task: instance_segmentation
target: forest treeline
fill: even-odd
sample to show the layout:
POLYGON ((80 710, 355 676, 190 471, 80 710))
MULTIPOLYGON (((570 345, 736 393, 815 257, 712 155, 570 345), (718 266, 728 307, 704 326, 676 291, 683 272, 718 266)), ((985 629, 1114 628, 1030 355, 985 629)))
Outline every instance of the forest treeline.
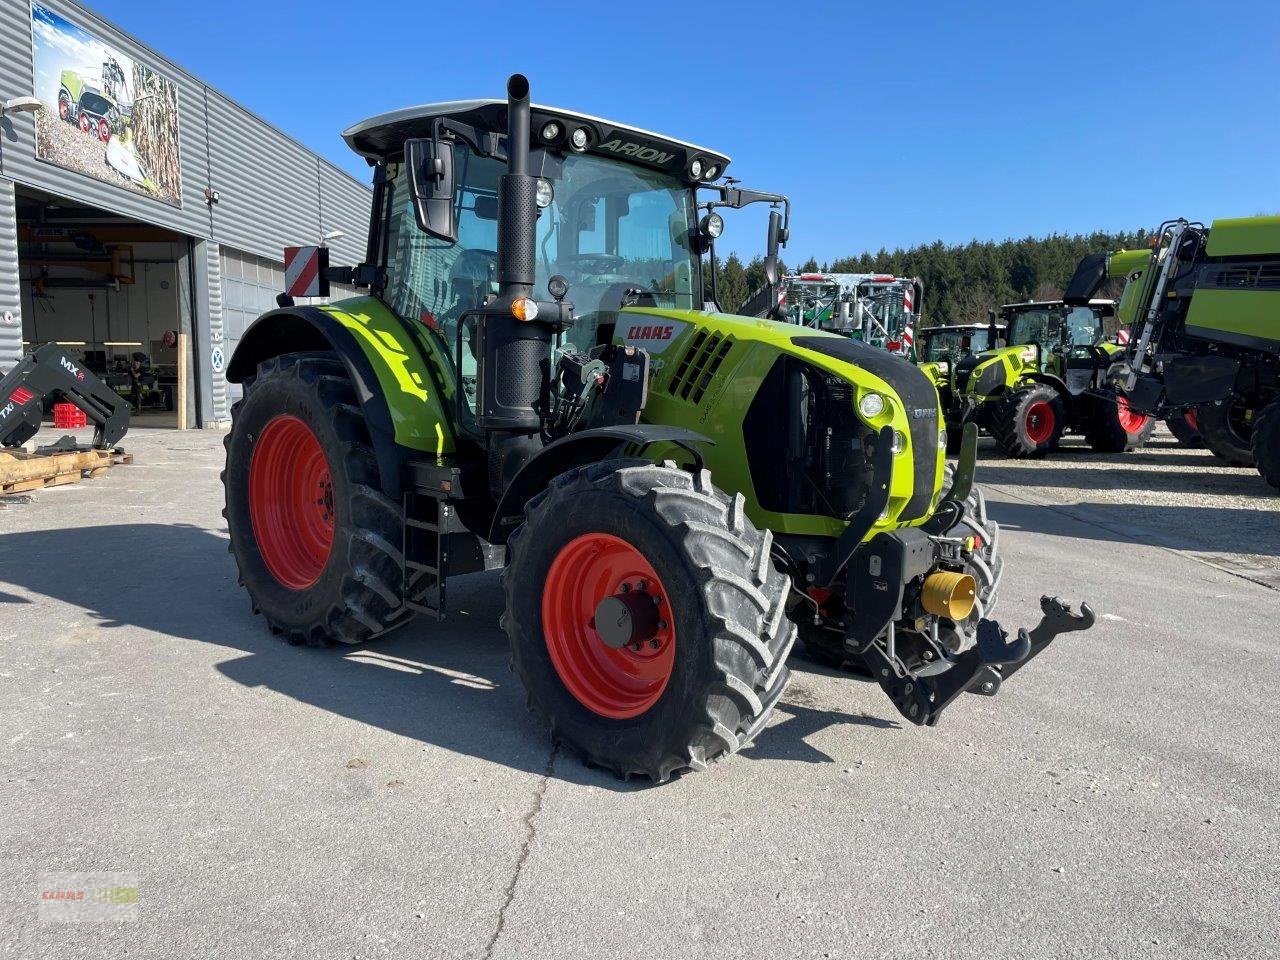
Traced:
MULTIPOLYGON (((923 316, 927 325, 986 321, 987 311, 1005 303, 1032 300, 1057 299, 1085 254, 1147 245, 1148 230, 1128 233, 1097 232, 1085 235, 1057 235, 949 245, 940 241, 908 248, 864 253, 821 264, 812 258, 795 269, 799 272, 863 273, 881 272, 922 279, 925 293, 923 316)), ((733 313, 764 280, 763 259, 758 256, 745 264, 734 253, 719 263, 719 299, 722 309, 733 313)), ((1115 282, 1111 295, 1117 294, 1123 282, 1115 282)))

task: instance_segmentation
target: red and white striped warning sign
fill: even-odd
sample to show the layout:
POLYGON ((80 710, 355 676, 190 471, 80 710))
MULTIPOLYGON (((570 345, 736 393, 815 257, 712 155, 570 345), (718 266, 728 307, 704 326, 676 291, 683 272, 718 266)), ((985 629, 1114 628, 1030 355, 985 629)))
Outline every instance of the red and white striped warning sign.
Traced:
POLYGON ((321 297, 328 296, 328 284, 325 272, 328 251, 326 247, 313 246, 285 247, 285 292, 292 297, 321 297))

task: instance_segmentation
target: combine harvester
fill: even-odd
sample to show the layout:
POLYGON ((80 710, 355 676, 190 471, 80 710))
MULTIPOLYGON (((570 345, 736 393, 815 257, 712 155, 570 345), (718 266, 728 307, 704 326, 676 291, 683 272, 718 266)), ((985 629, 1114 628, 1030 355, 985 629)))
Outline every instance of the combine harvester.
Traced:
POLYGON ((501 565, 511 666, 553 737, 602 767, 660 781, 738 750, 763 729, 788 680, 787 658, 798 632, 861 663, 908 722, 932 726, 963 693, 990 695, 1059 633, 1091 626, 1093 614, 1045 597, 1041 625, 1010 640, 989 616, 999 583, 998 533, 972 485, 977 437, 973 430, 947 484, 937 391, 914 365, 842 335, 702 310, 704 257, 724 225, 713 210, 694 220, 700 190, 719 208, 771 203, 767 265, 775 286, 785 198, 715 183, 730 159, 717 151, 568 110, 530 104, 526 79, 512 76, 506 100, 472 100, 403 109, 351 127, 345 140, 373 166, 374 194, 366 264, 329 273, 369 288, 369 295, 324 306, 287 306, 263 316, 245 332, 227 374, 245 387, 227 442, 225 515, 242 584, 271 629, 294 644, 360 643, 422 614, 443 617, 450 578, 501 565))
POLYGON ((1271 486, 1280 487, 1280 216, 1214 220, 1211 226, 1179 219, 1161 225, 1154 249, 1092 254, 1081 261, 1065 295, 1070 303, 1086 302, 1111 276, 1128 278, 1120 306, 1120 319, 1131 326, 1128 343, 1118 354, 1109 380, 1134 410, 1172 421, 1188 416, 1207 447, 1228 464, 1256 467, 1271 486))

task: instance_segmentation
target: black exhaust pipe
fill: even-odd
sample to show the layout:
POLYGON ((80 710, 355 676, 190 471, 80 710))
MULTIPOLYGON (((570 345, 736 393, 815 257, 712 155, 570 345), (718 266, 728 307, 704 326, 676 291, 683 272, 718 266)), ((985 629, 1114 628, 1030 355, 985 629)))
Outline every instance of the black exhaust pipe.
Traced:
POLYGON ((522 321, 513 316, 511 305, 520 298, 533 298, 538 210, 536 203, 537 179, 529 175, 530 112, 529 81, 521 74, 511 75, 507 85, 508 102, 507 171, 500 180, 498 239, 498 296, 487 309, 479 330, 479 353, 477 425, 486 433, 491 493, 497 500, 521 466, 542 447, 540 431, 547 413, 550 388, 551 325, 538 320, 522 321))
POLYGON ((500 186, 498 273, 500 299, 505 303, 533 293, 537 215, 536 198, 536 178, 529 176, 530 108, 528 79, 520 74, 513 74, 507 82, 508 103, 507 172, 502 178, 500 186))

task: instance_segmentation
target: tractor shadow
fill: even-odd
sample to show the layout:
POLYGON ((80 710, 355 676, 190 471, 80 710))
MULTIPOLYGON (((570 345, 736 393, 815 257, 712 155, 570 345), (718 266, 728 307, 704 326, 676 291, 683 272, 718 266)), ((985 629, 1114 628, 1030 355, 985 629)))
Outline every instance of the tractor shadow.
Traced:
MULTIPOLYGON (((526 710, 524 689, 508 668, 507 639, 497 625, 502 601, 495 573, 465 576, 450 584, 450 619, 441 625, 420 619, 366 645, 348 648, 292 647, 270 634, 261 618, 252 613, 223 536, 196 526, 140 523, 11 533, 0 536, 0 616, 19 621, 29 600, 4 588, 20 588, 86 610, 103 630, 123 629, 135 643, 140 632, 193 640, 223 648, 228 655, 215 664, 215 670, 244 687, 265 689, 369 726, 540 776, 547 772, 551 743, 526 710)), ((792 701, 778 711, 783 719, 761 737, 763 745, 746 751, 749 758, 831 762, 831 758, 807 746, 803 739, 825 727, 848 723, 894 727, 877 719, 814 709, 792 701)), ((574 758, 555 763, 555 778, 624 792, 648 788, 648 781, 623 782, 574 758)))

